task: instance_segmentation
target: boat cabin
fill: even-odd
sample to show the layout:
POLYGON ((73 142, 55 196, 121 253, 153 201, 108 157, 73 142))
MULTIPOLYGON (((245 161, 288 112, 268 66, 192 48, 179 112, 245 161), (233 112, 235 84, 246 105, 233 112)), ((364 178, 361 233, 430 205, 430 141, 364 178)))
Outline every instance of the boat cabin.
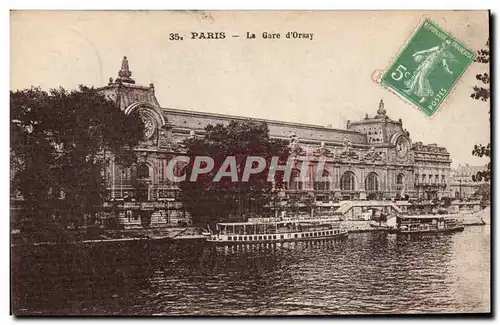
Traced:
POLYGON ((396 225, 397 229, 401 232, 441 232, 455 230, 463 230, 463 227, 459 221, 452 215, 418 215, 414 216, 398 216, 396 220, 396 225))
POLYGON ((242 243, 271 242, 294 241, 334 238, 347 235, 347 231, 340 228, 338 220, 326 219, 308 219, 306 220, 288 220, 265 222, 247 222, 225 223, 218 223, 214 232, 211 233, 207 241, 219 243, 242 243))

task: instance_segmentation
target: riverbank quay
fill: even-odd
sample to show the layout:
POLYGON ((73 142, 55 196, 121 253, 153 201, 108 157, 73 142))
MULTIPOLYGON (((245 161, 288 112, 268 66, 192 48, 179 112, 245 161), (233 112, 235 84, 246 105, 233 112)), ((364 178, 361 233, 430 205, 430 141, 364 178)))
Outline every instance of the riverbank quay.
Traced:
MULTIPOLYGON (((164 242, 177 243, 202 243, 206 241, 206 236, 202 235, 200 228, 192 227, 164 227, 143 229, 139 228, 135 229, 109 230, 101 228, 90 228, 78 230, 68 230, 63 232, 51 233, 47 233, 41 236, 24 234, 14 231, 11 234, 11 246, 50 246, 64 244, 92 244, 146 242, 153 242, 160 243, 164 242)), ((345 229, 350 233, 379 232, 387 231, 386 229, 370 226, 374 221, 360 220, 348 220, 340 222, 340 226, 345 229)), ((464 226, 478 226, 490 224, 490 218, 489 211, 485 211, 485 213, 477 214, 464 215, 460 217, 464 226)))
POLYGON ((176 228, 161 228, 139 229, 111 230, 91 228, 78 230, 69 230, 62 232, 51 232, 43 234, 25 234, 17 231, 11 232, 11 246, 48 246, 64 244, 88 244, 117 243, 154 241, 159 242, 174 242, 199 240, 205 238, 196 227, 180 227, 176 228))

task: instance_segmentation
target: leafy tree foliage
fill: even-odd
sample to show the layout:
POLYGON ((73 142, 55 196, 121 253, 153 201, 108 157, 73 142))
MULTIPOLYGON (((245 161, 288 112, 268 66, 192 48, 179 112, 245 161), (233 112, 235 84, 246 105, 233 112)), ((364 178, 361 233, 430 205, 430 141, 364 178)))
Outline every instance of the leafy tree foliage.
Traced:
MULTIPOLYGON (((471 95, 471 98, 478 100, 484 101, 488 101, 490 98, 490 77, 488 72, 484 72, 486 73, 476 75, 477 80, 481 81, 482 85, 472 87, 474 91, 471 95)), ((474 146, 472 153, 472 155, 480 157, 486 157, 491 158, 491 146, 489 142, 487 145, 479 144, 474 146)), ((489 39, 486 43, 485 48, 477 51, 477 56, 475 62, 487 64, 489 68, 490 56, 489 39)), ((475 175, 473 175, 473 181, 489 181, 491 176, 491 160, 487 165, 487 169, 479 172, 475 175)))
POLYGON ((479 198, 484 202, 485 201, 490 201, 491 199, 490 184, 484 183, 482 184, 480 184, 478 188, 474 194, 474 197, 479 198))
POLYGON ((132 149, 142 137, 144 127, 138 114, 126 115, 112 102, 102 96, 95 89, 81 86, 78 90, 68 91, 61 88, 47 92, 38 88, 34 88, 10 92, 11 136, 11 190, 22 195, 24 215, 39 225, 47 224, 47 220, 57 220, 64 226, 71 222, 76 224, 82 220, 83 216, 93 212, 96 207, 102 204, 104 194, 104 166, 114 154, 117 163, 127 166, 134 162, 135 157, 132 149))
MULTIPOLYGON (((486 146, 481 144, 477 145, 475 145, 472 154, 479 157, 486 157, 491 158, 491 145, 489 142, 486 146)), ((473 181, 490 181, 491 175, 491 161, 489 161, 486 170, 480 171, 476 173, 476 174, 472 176, 473 181)))
MULTIPOLYGON (((267 181, 270 160, 274 155, 279 157, 279 164, 286 164, 288 156, 288 143, 284 140, 270 138, 267 124, 248 120, 243 122, 233 121, 227 125, 219 124, 206 126, 204 137, 197 137, 186 139, 185 144, 191 159, 184 170, 187 176, 186 181, 180 183, 182 199, 186 209, 191 215, 195 224, 204 225, 226 220, 243 219, 253 214, 259 215, 263 207, 271 201, 273 190, 273 183, 267 181), (195 156, 208 156, 214 159, 216 165, 211 172, 199 175, 196 182, 190 182, 195 156), (265 169, 260 173, 251 175, 248 182, 241 181, 246 161, 249 156, 256 156, 265 158, 267 163, 265 169), (235 156, 238 181, 234 183, 231 177, 222 177, 219 182, 213 182, 214 177, 227 156, 235 156)), ((277 173, 275 188, 282 188, 283 180, 282 174, 277 173)), ((255 161, 252 167, 258 167, 255 161)))
MULTIPOLYGON (((476 79, 482 82, 482 84, 473 87, 474 92, 471 95, 471 97, 477 100, 488 101, 490 97, 490 87, 489 89, 490 79, 489 72, 484 72, 486 73, 476 75, 476 79)), ((489 66, 490 56, 489 39, 486 43, 485 48, 478 50, 475 62, 486 64, 489 66)))

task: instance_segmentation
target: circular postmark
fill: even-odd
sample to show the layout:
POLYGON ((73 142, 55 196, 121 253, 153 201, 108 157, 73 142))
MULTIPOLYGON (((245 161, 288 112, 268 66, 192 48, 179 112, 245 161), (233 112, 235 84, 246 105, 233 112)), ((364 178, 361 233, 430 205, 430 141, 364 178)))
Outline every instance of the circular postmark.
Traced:
POLYGON ((379 69, 377 69, 373 71, 371 75, 371 79, 376 83, 380 84, 381 82, 384 71, 385 70, 379 69))

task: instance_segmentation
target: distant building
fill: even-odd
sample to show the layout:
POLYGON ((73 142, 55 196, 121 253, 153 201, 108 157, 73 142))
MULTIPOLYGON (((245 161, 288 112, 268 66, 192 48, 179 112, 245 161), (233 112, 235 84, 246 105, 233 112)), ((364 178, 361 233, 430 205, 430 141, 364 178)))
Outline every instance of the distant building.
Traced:
MULTIPOLYGON (((290 148, 297 164, 290 181, 286 185, 285 196, 312 197, 317 201, 327 201, 345 199, 390 199, 404 197, 436 199, 449 195, 450 155, 446 149, 435 144, 425 145, 420 142, 412 143, 409 132, 403 128, 403 120, 393 120, 387 116, 382 99, 375 114, 358 121, 348 121, 345 129, 337 129, 315 125, 259 119, 251 119, 267 123, 272 137, 290 140, 290 148), (317 182, 310 176, 315 174, 317 163, 321 158, 325 160, 324 176, 328 181, 317 182), (308 178, 300 175, 300 164, 306 159, 310 162, 308 178)), ((173 156, 185 153, 181 141, 190 136, 203 136, 205 127, 210 124, 227 123, 232 120, 245 120, 250 118, 161 107, 156 98, 154 85, 144 86, 136 85, 125 57, 117 79, 110 79, 109 85, 99 88, 100 92, 118 104, 127 114, 137 111, 142 117, 146 127, 143 141, 135 150, 139 158, 137 166, 121 170, 112 161, 106 173, 110 202, 124 201, 122 217, 133 221, 130 211, 135 210, 150 224, 172 223, 187 218, 178 195, 180 189, 166 178, 166 165, 173 156)), ((136 224, 141 222, 136 218, 136 224)))
POLYGON ((435 144, 424 145, 422 142, 416 142, 412 149, 414 153, 415 160, 414 183, 416 193, 415 197, 426 199, 434 199, 449 196, 449 189, 448 191, 450 166, 451 162, 449 154, 445 147, 440 147, 435 144))
POLYGON ((467 200, 472 198, 477 191, 479 187, 487 183, 488 182, 483 181, 479 182, 473 181, 473 176, 475 176, 478 172, 487 170, 487 166, 484 165, 480 166, 471 166, 467 164, 465 165, 459 165, 457 169, 452 169, 450 175, 450 187, 449 185, 450 196, 458 199, 467 200))

